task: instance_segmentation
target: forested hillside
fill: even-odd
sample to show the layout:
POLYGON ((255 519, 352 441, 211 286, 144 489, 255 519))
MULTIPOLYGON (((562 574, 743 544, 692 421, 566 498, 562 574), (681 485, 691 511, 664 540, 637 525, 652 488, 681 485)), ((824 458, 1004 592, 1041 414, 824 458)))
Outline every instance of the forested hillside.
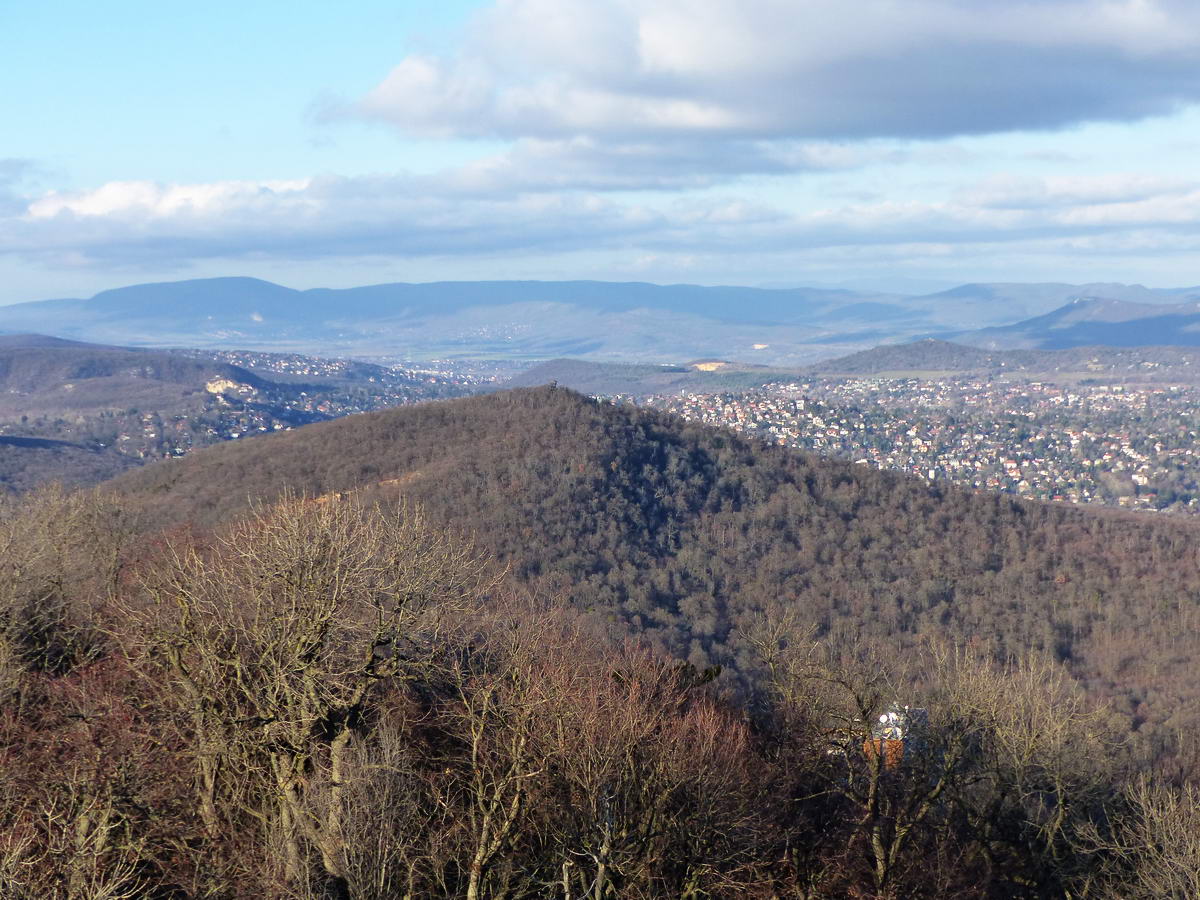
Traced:
POLYGON ((215 448, 125 474, 95 493, 45 489, 0 503, 0 895, 22 899, 275 897, 291 900, 733 898, 1100 898, 1193 898, 1200 883, 1195 700, 1196 529, 1186 523, 1031 504, 967 493, 744 441, 731 434, 545 387, 357 416, 215 448))
POLYGON ((1111 697, 1152 756, 1196 722, 1199 694, 1192 678, 1200 621, 1200 567, 1197 563, 1197 529, 1188 523, 1046 505, 960 490, 746 441, 655 413, 593 402, 569 391, 541 388, 359 416, 241 445, 226 445, 123 476, 113 486, 142 503, 155 523, 213 526, 243 511, 251 497, 275 498, 288 489, 319 495, 367 486, 422 502, 432 519, 474 536, 522 581, 628 624, 700 668, 716 662, 743 672, 747 651, 736 630, 758 611, 777 605, 796 609, 825 636, 886 644, 897 655, 933 636, 975 641, 1003 655, 1044 652, 1066 663, 1097 696, 1111 697))
POLYGON ((68 485, 92 485, 112 477, 136 465, 136 461, 118 453, 80 443, 33 437, 0 435, 0 492, 10 491, 20 493, 32 490, 40 484, 52 482, 68 485))

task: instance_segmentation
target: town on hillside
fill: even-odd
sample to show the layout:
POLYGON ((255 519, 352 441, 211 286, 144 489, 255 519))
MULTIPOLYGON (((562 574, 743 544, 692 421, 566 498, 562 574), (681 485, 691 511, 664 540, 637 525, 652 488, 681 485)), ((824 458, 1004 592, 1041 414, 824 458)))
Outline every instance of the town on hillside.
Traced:
POLYGON ((946 481, 973 489, 1004 492, 1037 499, 1173 512, 1200 512, 1200 459, 1196 447, 1200 424, 1200 389, 1191 385, 1013 382, 947 376, 943 378, 822 378, 769 384, 757 391, 707 394, 686 391, 641 401, 689 420, 721 426, 787 446, 850 459, 859 464, 907 472, 931 481, 946 481))

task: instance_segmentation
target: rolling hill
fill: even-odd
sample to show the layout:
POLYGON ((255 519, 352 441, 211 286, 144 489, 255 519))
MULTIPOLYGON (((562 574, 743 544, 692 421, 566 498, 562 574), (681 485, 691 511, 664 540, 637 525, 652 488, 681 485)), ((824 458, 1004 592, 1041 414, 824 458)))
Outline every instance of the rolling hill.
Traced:
POLYGON ((1069 375, 1098 376, 1118 376, 1124 379, 1200 380, 1200 351, 1180 347, 1158 346, 1127 348, 1091 345, 1058 350, 991 350, 931 338, 904 344, 890 344, 813 365, 804 371, 811 375, 861 375, 943 373, 1045 377, 1069 375))
POLYGON ((0 335, 0 490, 24 491, 42 481, 60 480, 70 484, 92 484, 149 459, 180 453, 221 440, 299 425, 353 412, 461 391, 369 364, 297 359, 305 375, 253 369, 198 354, 97 345, 38 335, 0 335))
POLYGON ((141 463, 145 452, 138 441, 127 440, 134 434, 144 439, 148 427, 143 417, 149 413, 157 417, 156 432, 161 432, 163 417, 200 415, 217 400, 209 385, 238 385, 250 392, 262 392, 269 384, 256 374, 236 366, 193 359, 178 354, 83 343, 33 334, 0 336, 0 490, 22 492, 51 479, 73 485, 94 484, 141 463))
POLYGON ((811 340, 831 338, 830 321, 854 325, 912 316, 888 297, 844 291, 796 288, 788 290, 592 282, 448 282, 425 284, 390 284, 340 290, 320 289, 297 291, 251 278, 221 278, 134 286, 103 292, 88 300, 39 301, 0 308, 0 330, 44 330, 64 337, 135 345, 229 347, 428 359, 459 356, 537 359, 568 355, 601 358, 660 359, 674 356, 723 355, 731 348, 746 356, 771 328, 771 354, 796 353, 811 340))
POLYGON ((535 365, 506 382, 504 388, 536 387, 552 383, 593 396, 622 396, 643 397, 687 390, 703 392, 734 390, 750 390, 772 381, 795 376, 795 370, 721 362, 709 370, 697 364, 655 366, 617 363, 604 363, 573 359, 558 359, 535 365))
POLYGON ((253 278, 217 278, 132 286, 103 292, 91 298, 38 301, 0 307, 0 331, 40 331, 66 338, 130 346, 201 346, 408 359, 456 358, 541 360, 566 356, 601 361, 680 363, 702 356, 787 367, 899 339, 988 328, 1047 313, 1076 297, 1110 297, 1125 302, 1170 304, 1200 297, 1196 289, 1152 290, 1136 285, 974 284, 923 296, 812 288, 771 289, 727 286, 659 285, 642 283, 505 281, 388 284, 342 289, 295 290, 253 278))
POLYGON ((1145 346, 1200 346, 1200 300, 1165 305, 1128 302, 1116 299, 1087 297, 1077 299, 1046 314, 1008 325, 992 327, 955 335, 953 341, 989 349, 1060 349, 1100 345, 1124 347, 1145 346))
POLYGON ((266 380, 244 368, 211 361, 198 360, 172 353, 98 345, 54 339, 41 335, 0 335, 0 418, 33 413, 44 414, 82 415, 140 406, 169 410, 204 389, 206 383, 221 380, 238 383, 257 389, 267 386, 266 380))
POLYGON ((126 474, 111 483, 156 527, 188 522, 201 529, 236 516, 253 497, 273 498, 290 489, 317 495, 363 487, 388 498, 400 495, 423 504, 432 518, 474 536, 525 584, 630 625, 698 665, 716 662, 737 668, 745 651, 737 629, 759 610, 777 603, 792 607, 822 632, 853 641, 883 641, 898 655, 919 641, 946 637, 986 642, 1002 652, 1041 651, 1066 661, 1083 680, 1151 736, 1167 723, 1196 725, 1200 691, 1190 674, 1200 651, 1200 571, 1194 549, 1199 530, 1190 522, 1019 501, 1005 496, 978 494, 760 444, 651 412, 594 402, 566 390, 540 387, 358 416, 239 444, 226 444, 126 474))

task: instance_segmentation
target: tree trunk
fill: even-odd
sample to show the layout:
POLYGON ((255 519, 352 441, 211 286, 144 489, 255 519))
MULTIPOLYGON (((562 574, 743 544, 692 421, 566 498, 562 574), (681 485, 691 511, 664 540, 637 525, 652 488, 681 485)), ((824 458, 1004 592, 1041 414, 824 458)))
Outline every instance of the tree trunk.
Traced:
POLYGON ((317 842, 330 891, 337 900, 350 900, 351 894, 345 868, 345 784, 347 757, 352 734, 349 727, 343 726, 330 745, 330 790, 329 803, 324 822, 317 842))
POLYGON ((490 815, 485 815, 482 823, 481 832, 476 851, 470 869, 468 887, 466 896, 468 900, 478 900, 483 867, 487 852, 488 843, 490 839, 490 815))

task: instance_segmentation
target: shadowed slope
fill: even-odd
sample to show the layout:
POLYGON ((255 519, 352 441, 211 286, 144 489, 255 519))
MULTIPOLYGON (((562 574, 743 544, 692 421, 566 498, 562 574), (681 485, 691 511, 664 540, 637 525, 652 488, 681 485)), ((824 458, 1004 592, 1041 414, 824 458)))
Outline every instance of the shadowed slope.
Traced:
POLYGON ((114 476, 136 465, 136 461, 115 452, 66 441, 29 437, 0 435, 0 493, 8 491, 22 493, 48 481, 56 481, 69 485, 90 485, 114 476))

